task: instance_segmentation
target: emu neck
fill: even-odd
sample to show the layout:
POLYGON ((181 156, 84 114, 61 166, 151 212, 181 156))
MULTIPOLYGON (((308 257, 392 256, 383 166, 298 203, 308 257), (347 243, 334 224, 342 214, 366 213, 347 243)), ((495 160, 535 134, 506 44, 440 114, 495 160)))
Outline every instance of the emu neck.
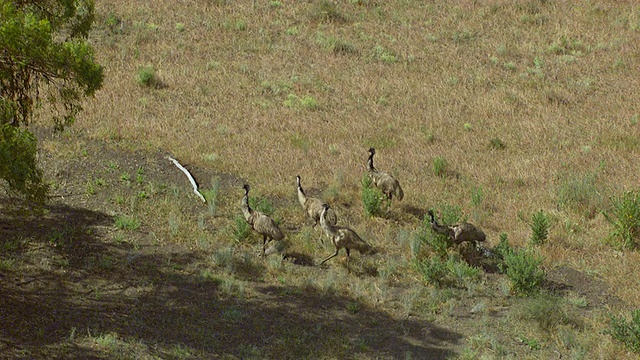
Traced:
POLYGON ((303 190, 299 184, 297 188, 297 193, 298 199, 301 205, 304 206, 306 202, 306 196, 303 190))
POLYGON ((367 166, 368 171, 372 172, 376 172, 378 170, 374 167, 373 160, 373 154, 371 154, 368 159, 367 166))
POLYGON ((323 210, 320 217, 320 223, 321 227, 327 235, 328 236, 332 238, 336 232, 334 227, 327 223, 326 218, 327 209, 323 209, 323 210))
POLYGON ((248 193, 245 193, 245 194, 242 199, 242 203, 241 206, 243 214, 244 217, 247 222, 251 223, 252 221, 253 211, 250 207, 248 201, 248 193))

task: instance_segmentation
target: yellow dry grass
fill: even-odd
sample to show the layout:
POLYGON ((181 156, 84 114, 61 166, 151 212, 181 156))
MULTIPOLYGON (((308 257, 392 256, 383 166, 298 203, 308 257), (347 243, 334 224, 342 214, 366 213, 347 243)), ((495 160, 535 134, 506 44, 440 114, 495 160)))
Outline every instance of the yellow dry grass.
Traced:
MULTIPOLYGON (((494 242, 503 231, 517 245, 527 241, 530 226, 517 215, 528 217, 534 210, 556 210, 555 189, 559 174, 595 172, 612 193, 637 187, 640 142, 638 138, 639 60, 640 33, 637 8, 632 2, 604 1, 577 4, 567 1, 463 1, 445 4, 408 1, 373 2, 367 1, 340 2, 334 10, 347 20, 331 22, 316 18, 320 2, 187 1, 179 3, 159 0, 140 4, 121 1, 97 2, 98 22, 91 39, 106 70, 105 87, 88 103, 77 126, 97 138, 111 139, 170 153, 188 162, 241 176, 270 196, 290 196, 297 173, 319 186, 339 182, 339 192, 358 203, 358 184, 366 162, 368 146, 378 147, 377 166, 398 175, 407 194, 405 202, 423 209, 446 203, 459 205, 467 215, 471 212, 471 188, 481 186, 488 215, 480 220, 494 242), (153 66, 164 87, 149 89, 134 81, 139 67, 153 66), (459 178, 439 179, 431 170, 433 158, 442 156, 459 178), (284 105, 290 94, 316 99, 319 109, 284 105), (356 52, 338 55, 331 50, 336 41, 351 44, 356 52), (507 146, 501 151, 488 144, 497 137, 507 146), (107 21, 115 18, 121 21, 109 28, 107 21)), ((634 257, 635 253, 620 255, 601 245, 607 224, 584 222, 581 246, 554 247, 546 254, 551 264, 576 261, 618 283, 621 297, 638 305, 638 285, 628 285, 624 274, 634 274, 628 266, 618 266, 617 256, 634 257)), ((568 213, 570 221, 583 221, 568 213)))
MULTIPOLYGON (((370 221, 361 213, 360 184, 370 146, 377 147, 376 167, 397 175, 404 189, 405 199, 394 211, 408 205, 424 210, 446 204, 459 206, 467 216, 473 214, 472 189, 482 188, 481 216, 472 219, 487 232, 489 244, 497 245, 499 233, 507 233, 512 244, 524 245, 530 236, 530 214, 541 209, 551 213, 554 220, 549 243, 541 247, 547 269, 566 264, 603 278, 621 299, 633 306, 640 305, 640 254, 618 251, 603 242, 611 230, 600 214, 591 218, 559 208, 556 190, 563 174, 595 173, 605 197, 638 187, 640 149, 640 10, 633 1, 468 1, 446 2, 396 1, 338 1, 335 10, 344 20, 328 21, 316 17, 321 1, 153 1, 138 3, 112 0, 97 2, 97 23, 91 38, 105 72, 105 86, 85 106, 76 127, 95 138, 119 142, 135 148, 160 149, 188 163, 245 178, 259 195, 295 199, 295 175, 301 175, 309 188, 337 187, 340 199, 353 206, 338 209, 352 227, 390 248, 393 256, 409 250, 394 243, 399 228, 415 229, 421 221, 403 215, 401 224, 388 220, 370 221), (136 83, 138 68, 152 66, 163 85, 154 90, 136 83), (435 157, 445 158, 453 175, 441 179, 433 174, 432 164, 435 157), (317 100, 317 108, 286 102, 292 98, 317 100), (333 50, 336 43, 352 45, 353 52, 340 53, 333 50), (498 150, 490 145, 491 139, 500 139, 507 147, 498 150)), ((304 222, 304 215, 294 209, 281 209, 288 222, 304 222)), ((316 246, 307 243, 295 245, 302 249, 316 246)))

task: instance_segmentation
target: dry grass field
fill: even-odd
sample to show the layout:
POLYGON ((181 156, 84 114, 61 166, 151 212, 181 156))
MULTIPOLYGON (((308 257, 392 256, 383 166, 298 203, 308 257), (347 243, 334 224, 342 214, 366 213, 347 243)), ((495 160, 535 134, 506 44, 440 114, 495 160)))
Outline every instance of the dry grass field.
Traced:
MULTIPOLYGON (((640 6, 634 1, 495 0, 427 1, 405 0, 293 1, 157 0, 142 2, 96 1, 96 23, 90 39, 105 70, 105 86, 87 103, 76 124, 61 134, 51 134, 44 112, 38 122, 42 164, 52 184, 53 197, 44 219, 16 217, 3 207, 0 223, 6 241, 0 259, 1 318, 0 358, 235 359, 477 359, 629 359, 637 357, 606 333, 612 315, 629 316, 640 304, 640 253, 616 245, 610 238, 613 228, 603 215, 612 212, 612 199, 640 187, 640 6), (458 266, 453 281, 438 285, 427 281, 414 264, 432 250, 419 240, 430 234, 423 217, 430 208, 443 216, 453 211, 486 231, 486 248, 498 246, 502 233, 514 248, 528 248, 541 256, 546 278, 538 295, 518 296, 504 272, 458 266), (326 199, 337 212, 339 224, 351 227, 379 251, 374 255, 352 254, 348 269, 343 253, 319 267, 314 264, 334 251, 329 241, 319 242, 320 232, 305 215, 296 198, 296 174, 309 194, 326 199), (365 215, 361 190, 369 148, 376 147, 375 167, 397 176, 406 196, 376 216, 365 215), (272 213, 287 236, 281 253, 260 258, 261 236, 247 232, 240 208, 244 182, 250 184, 255 206, 272 213), (542 210, 550 223, 547 241, 531 245, 532 216, 542 210), (200 204, 184 174, 165 158, 169 154, 191 170, 209 203, 200 204)), ((451 260, 461 257, 454 246, 447 253, 451 260)))

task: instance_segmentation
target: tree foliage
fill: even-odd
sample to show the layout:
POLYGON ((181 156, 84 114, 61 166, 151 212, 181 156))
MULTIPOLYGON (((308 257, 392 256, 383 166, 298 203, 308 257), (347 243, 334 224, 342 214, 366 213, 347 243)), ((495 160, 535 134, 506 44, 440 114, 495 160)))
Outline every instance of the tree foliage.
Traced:
POLYGON ((94 61, 93 50, 87 39, 94 17, 94 0, 20 0, 12 1, 0 0, 0 178, 4 179, 9 189, 35 199, 43 199, 44 195, 41 174, 36 165, 36 138, 25 128, 32 120, 35 110, 46 104, 51 111, 56 129, 60 130, 72 123, 80 109, 83 97, 91 96, 101 87, 103 79, 103 68, 94 61))

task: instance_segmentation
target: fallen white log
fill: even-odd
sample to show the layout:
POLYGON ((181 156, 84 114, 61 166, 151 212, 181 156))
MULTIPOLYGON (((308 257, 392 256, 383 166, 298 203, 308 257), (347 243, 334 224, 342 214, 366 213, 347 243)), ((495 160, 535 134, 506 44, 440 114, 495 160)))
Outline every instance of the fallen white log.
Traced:
POLYGON ((193 187, 194 193, 206 204, 206 200, 202 194, 198 191, 198 187, 197 184, 192 176, 189 171, 185 168, 175 159, 169 156, 165 157, 175 164, 181 171, 185 173, 193 187))

